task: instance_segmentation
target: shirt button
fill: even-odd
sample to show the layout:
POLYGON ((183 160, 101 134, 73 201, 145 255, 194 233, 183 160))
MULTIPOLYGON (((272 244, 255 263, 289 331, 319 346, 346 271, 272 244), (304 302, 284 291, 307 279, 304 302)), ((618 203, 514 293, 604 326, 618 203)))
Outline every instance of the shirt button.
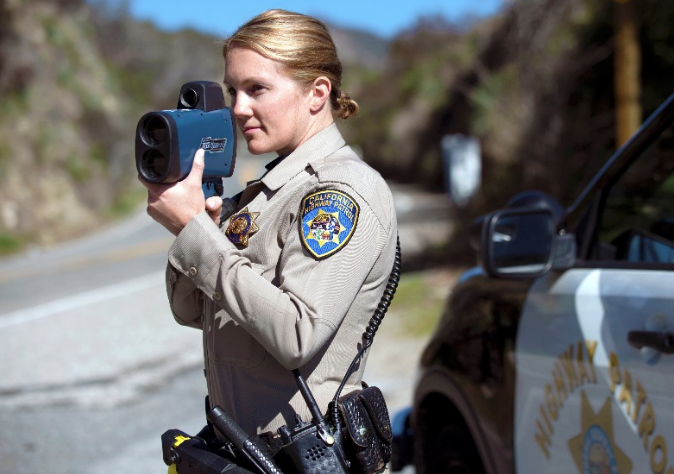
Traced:
POLYGON ((213 299, 216 301, 220 301, 222 299, 222 295, 218 292, 214 292, 213 295, 213 299))
POLYGON ((196 276, 196 275, 198 272, 196 267, 190 267, 189 270, 189 274, 192 276, 196 276))

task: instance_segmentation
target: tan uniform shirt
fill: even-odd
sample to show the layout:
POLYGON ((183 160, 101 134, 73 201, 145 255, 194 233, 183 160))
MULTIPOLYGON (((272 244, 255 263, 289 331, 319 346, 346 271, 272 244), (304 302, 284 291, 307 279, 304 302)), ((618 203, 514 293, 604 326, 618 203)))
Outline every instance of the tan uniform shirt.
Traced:
MULTIPOLYGON (((170 249, 167 273, 167 290, 173 313, 178 323, 203 329, 206 374, 211 406, 218 405, 235 419, 247 433, 273 431, 285 424, 292 428, 296 412, 306 421, 311 418, 290 369, 300 368, 323 413, 362 342, 362 335, 383 294, 394 262, 397 227, 391 194, 384 180, 349 148, 334 124, 309 139, 263 177, 244 191, 237 211, 218 228, 205 212, 195 217, 178 236, 170 249), (309 234, 321 219, 310 220, 307 210, 325 203, 328 197, 355 221, 351 227, 348 215, 317 210, 333 225, 327 229, 339 235, 329 242, 318 234, 309 234), (233 234, 232 226, 238 215, 246 217, 249 225, 243 234, 233 234), (320 255, 338 243, 342 248, 327 256, 320 255)), ((362 362, 341 394, 359 388, 365 366, 362 362)))

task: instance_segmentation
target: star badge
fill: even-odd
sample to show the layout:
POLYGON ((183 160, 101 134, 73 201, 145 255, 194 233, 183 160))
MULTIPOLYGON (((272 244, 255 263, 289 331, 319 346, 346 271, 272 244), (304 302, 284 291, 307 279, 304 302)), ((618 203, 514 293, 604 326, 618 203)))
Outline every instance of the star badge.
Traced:
POLYGON ((250 236, 259 230, 259 229, 254 220, 259 216, 260 212, 250 212, 247 207, 230 218, 229 224, 225 234, 233 244, 239 244, 245 247, 248 245, 248 240, 250 236))

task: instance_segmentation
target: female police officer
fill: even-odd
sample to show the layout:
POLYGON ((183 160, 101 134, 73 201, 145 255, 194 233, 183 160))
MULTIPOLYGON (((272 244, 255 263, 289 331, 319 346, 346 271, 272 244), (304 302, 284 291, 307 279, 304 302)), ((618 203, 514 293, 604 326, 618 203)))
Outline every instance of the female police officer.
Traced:
MULTIPOLYGON (((248 185, 231 211, 220 216, 222 200, 212 197, 205 203, 201 187, 203 151, 197 152, 191 173, 184 181, 170 185, 143 184, 149 189, 148 214, 177 236, 169 252, 167 291, 174 317, 181 324, 203 329, 206 375, 211 406, 220 405, 247 433, 273 431, 285 424, 293 427, 296 412, 306 421, 311 418, 290 369, 300 368, 324 413, 361 342, 361 336, 383 293, 393 264, 397 231, 391 194, 383 179, 347 146, 334 122, 334 117, 346 118, 358 111, 358 105, 340 90, 341 68, 333 41, 324 25, 312 17, 274 9, 251 19, 224 42, 225 82, 236 122, 254 155, 274 151, 279 155, 260 180, 248 185)), ((360 364, 342 393, 359 388, 365 364, 360 364)))

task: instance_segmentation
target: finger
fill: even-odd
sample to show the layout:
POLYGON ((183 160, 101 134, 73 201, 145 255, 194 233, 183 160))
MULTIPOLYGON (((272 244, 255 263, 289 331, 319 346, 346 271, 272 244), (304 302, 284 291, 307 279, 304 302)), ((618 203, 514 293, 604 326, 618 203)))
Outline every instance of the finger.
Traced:
POLYGON ((137 177, 138 181, 145 187, 147 188, 150 183, 149 183, 139 174, 137 177))
POLYGON ((153 206, 152 207, 152 203, 148 203, 148 204, 146 207, 146 211, 147 215, 156 220, 155 218, 156 214, 156 212, 153 206))
POLYGON ((223 203, 222 199, 218 196, 210 196, 206 201, 206 208, 209 212, 211 211, 215 211, 219 212, 222 208, 223 203))
POLYGON ((221 198, 217 196, 211 196, 206 201, 206 210, 209 215, 214 222, 218 225, 220 224, 220 218, 222 207, 223 202, 221 198))
POLYGON ((154 183, 147 181, 140 175, 138 175, 138 180, 148 191, 148 192, 156 195, 162 192, 170 186, 165 184, 159 183, 154 183))
POLYGON ((145 182, 145 186, 147 189, 148 195, 147 200, 150 204, 155 202, 159 200, 159 198, 167 187, 163 185, 159 185, 145 182))

